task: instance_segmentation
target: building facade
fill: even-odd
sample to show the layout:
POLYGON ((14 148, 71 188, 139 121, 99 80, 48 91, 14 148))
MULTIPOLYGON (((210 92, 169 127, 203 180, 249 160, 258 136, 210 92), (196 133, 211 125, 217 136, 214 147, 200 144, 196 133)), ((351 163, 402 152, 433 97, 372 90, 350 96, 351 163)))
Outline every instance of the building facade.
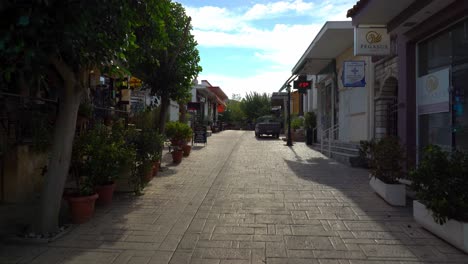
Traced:
POLYGON ((354 27, 360 27, 368 25, 379 25, 386 28, 388 33, 395 43, 396 55, 392 58, 388 56, 376 64, 376 82, 379 86, 383 95, 390 94, 396 98, 396 134, 407 148, 408 156, 413 162, 417 162, 424 147, 430 144, 435 144, 447 149, 468 149, 468 114, 464 110, 468 106, 465 96, 468 91, 468 24, 468 1, 459 0, 435 1, 397 1, 392 4, 392 9, 385 8, 386 1, 368 0, 361 0, 353 8, 348 11, 348 17, 352 18, 354 27))

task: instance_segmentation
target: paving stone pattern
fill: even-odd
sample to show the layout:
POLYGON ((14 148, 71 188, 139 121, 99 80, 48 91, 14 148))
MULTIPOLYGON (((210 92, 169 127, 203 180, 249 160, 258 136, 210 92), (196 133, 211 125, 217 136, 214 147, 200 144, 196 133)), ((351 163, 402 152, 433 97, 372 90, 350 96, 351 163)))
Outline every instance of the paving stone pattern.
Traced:
POLYGON ((0 263, 66 263, 161 264, 192 263, 221 264, 266 263, 270 264, 297 263, 327 264, 420 263, 468 263, 468 256, 427 232, 413 221, 410 207, 401 208, 391 207, 373 193, 368 186, 368 171, 348 167, 326 158, 301 143, 297 143, 291 148, 284 146, 284 141, 272 139, 255 139, 253 131, 224 131, 209 138, 207 147, 194 147, 191 155, 178 166, 169 165, 167 170, 151 181, 143 196, 118 195, 110 208, 98 208, 95 217, 89 222, 77 227, 64 237, 48 245, 27 246, 23 245, 2 245, 0 252, 0 263))

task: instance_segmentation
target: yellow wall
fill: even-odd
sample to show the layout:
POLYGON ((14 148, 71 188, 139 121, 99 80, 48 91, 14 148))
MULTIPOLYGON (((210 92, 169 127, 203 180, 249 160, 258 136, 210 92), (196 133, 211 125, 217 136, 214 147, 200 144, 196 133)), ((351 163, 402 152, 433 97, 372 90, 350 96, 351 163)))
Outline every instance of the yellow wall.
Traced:
POLYGON ((296 92, 291 92, 291 105, 292 113, 295 114, 299 114, 299 109, 300 105, 299 101, 300 95, 298 91, 294 91, 296 92))

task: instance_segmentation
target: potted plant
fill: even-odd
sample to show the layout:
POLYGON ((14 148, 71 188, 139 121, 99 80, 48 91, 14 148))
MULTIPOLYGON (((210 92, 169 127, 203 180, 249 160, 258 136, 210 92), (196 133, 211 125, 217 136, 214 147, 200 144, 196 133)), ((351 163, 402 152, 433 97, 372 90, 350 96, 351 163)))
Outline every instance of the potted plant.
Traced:
POLYGON ((181 132, 184 138, 182 148, 184 157, 188 157, 190 155, 191 149, 191 145, 189 145, 189 141, 190 142, 193 135, 193 130, 188 125, 184 124, 181 128, 182 128, 182 132, 181 132))
POLYGON ((182 159, 183 154, 183 150, 182 147, 184 144, 184 142, 187 138, 188 134, 191 134, 191 129, 187 124, 179 122, 168 122, 166 125, 166 135, 171 141, 172 146, 173 150, 172 152, 173 162, 176 163, 180 163, 182 159))
POLYGON ((176 122, 170 121, 172 122, 167 122, 165 131, 167 138, 169 138, 173 146, 178 146, 182 145, 182 141, 184 138, 182 134, 182 126, 181 128, 182 123, 180 122, 176 122))
POLYGON ((91 177, 83 176, 83 170, 86 157, 84 153, 85 153, 86 148, 84 136, 82 136, 75 140, 72 155, 71 172, 75 180, 76 190, 69 193, 65 193, 64 196, 68 203, 71 211, 72 223, 77 224, 81 224, 87 222, 91 218, 94 213, 95 203, 98 198, 98 194, 95 191, 91 177))
POLYGON ((183 153, 182 147, 180 145, 176 146, 173 145, 172 147, 173 149, 171 153, 173 159, 173 163, 175 163, 177 164, 181 162, 182 161, 183 153))
POLYGON ((81 224, 86 222, 90 220, 94 213, 95 209, 95 203, 99 196, 96 192, 93 187, 92 181, 87 177, 77 177, 77 192, 67 195, 66 199, 68 202, 71 211, 72 223, 77 224, 81 224))
POLYGON ((382 197, 387 202, 392 205, 399 206, 406 206, 406 186, 399 183, 398 179, 402 178, 403 173, 404 151, 397 137, 386 137, 381 139, 371 146, 370 151, 370 158, 369 162, 371 175, 370 185, 378 195, 382 197))
POLYGON ((292 118, 291 122, 292 136, 292 140, 297 141, 303 141, 305 140, 303 130, 301 130, 301 128, 304 124, 304 119, 301 117, 297 117, 297 116, 293 118, 292 118))
POLYGON ((412 181, 412 188, 416 193, 417 200, 413 201, 413 213, 415 220, 425 228, 468 254, 468 154, 456 150, 450 153, 445 152, 439 146, 431 145, 425 148, 423 155, 418 167, 410 172, 409 176, 412 181))
POLYGON ((108 205, 111 203, 115 187, 115 180, 117 177, 119 172, 129 161, 133 150, 127 147, 123 135, 123 129, 120 124, 116 124, 112 129, 112 133, 105 127, 101 125, 98 125, 86 134, 85 140, 85 150, 83 154, 87 158, 84 160, 83 169, 84 173, 92 179, 95 186, 96 191, 99 195, 98 204, 104 205, 108 205))
POLYGON ((152 167, 152 171, 153 177, 156 177, 160 167, 160 162, 162 154, 162 151, 165 139, 164 136, 158 133, 154 133, 152 138, 152 145, 151 158, 153 166, 152 167))

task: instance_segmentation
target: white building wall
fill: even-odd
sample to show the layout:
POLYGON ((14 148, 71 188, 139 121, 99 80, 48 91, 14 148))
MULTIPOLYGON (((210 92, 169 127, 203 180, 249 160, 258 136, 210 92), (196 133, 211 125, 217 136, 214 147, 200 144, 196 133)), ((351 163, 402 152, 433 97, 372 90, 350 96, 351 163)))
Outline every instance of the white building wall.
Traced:
POLYGON ((373 67, 369 67, 370 63, 370 57, 354 57, 352 47, 341 54, 337 59, 337 65, 339 96, 339 115, 338 119, 339 123, 339 140, 347 142, 358 142, 361 140, 367 140, 369 136, 369 129, 370 125, 369 112, 370 108, 368 107, 369 101, 369 92, 371 85, 369 78, 370 74, 368 70, 373 67), (351 87, 353 88, 344 87, 341 79, 343 66, 343 62, 349 60, 366 61, 366 87, 351 87))
POLYGON ((169 117, 170 121, 178 121, 179 119, 179 104, 176 102, 171 100, 170 102, 169 111, 169 117))

